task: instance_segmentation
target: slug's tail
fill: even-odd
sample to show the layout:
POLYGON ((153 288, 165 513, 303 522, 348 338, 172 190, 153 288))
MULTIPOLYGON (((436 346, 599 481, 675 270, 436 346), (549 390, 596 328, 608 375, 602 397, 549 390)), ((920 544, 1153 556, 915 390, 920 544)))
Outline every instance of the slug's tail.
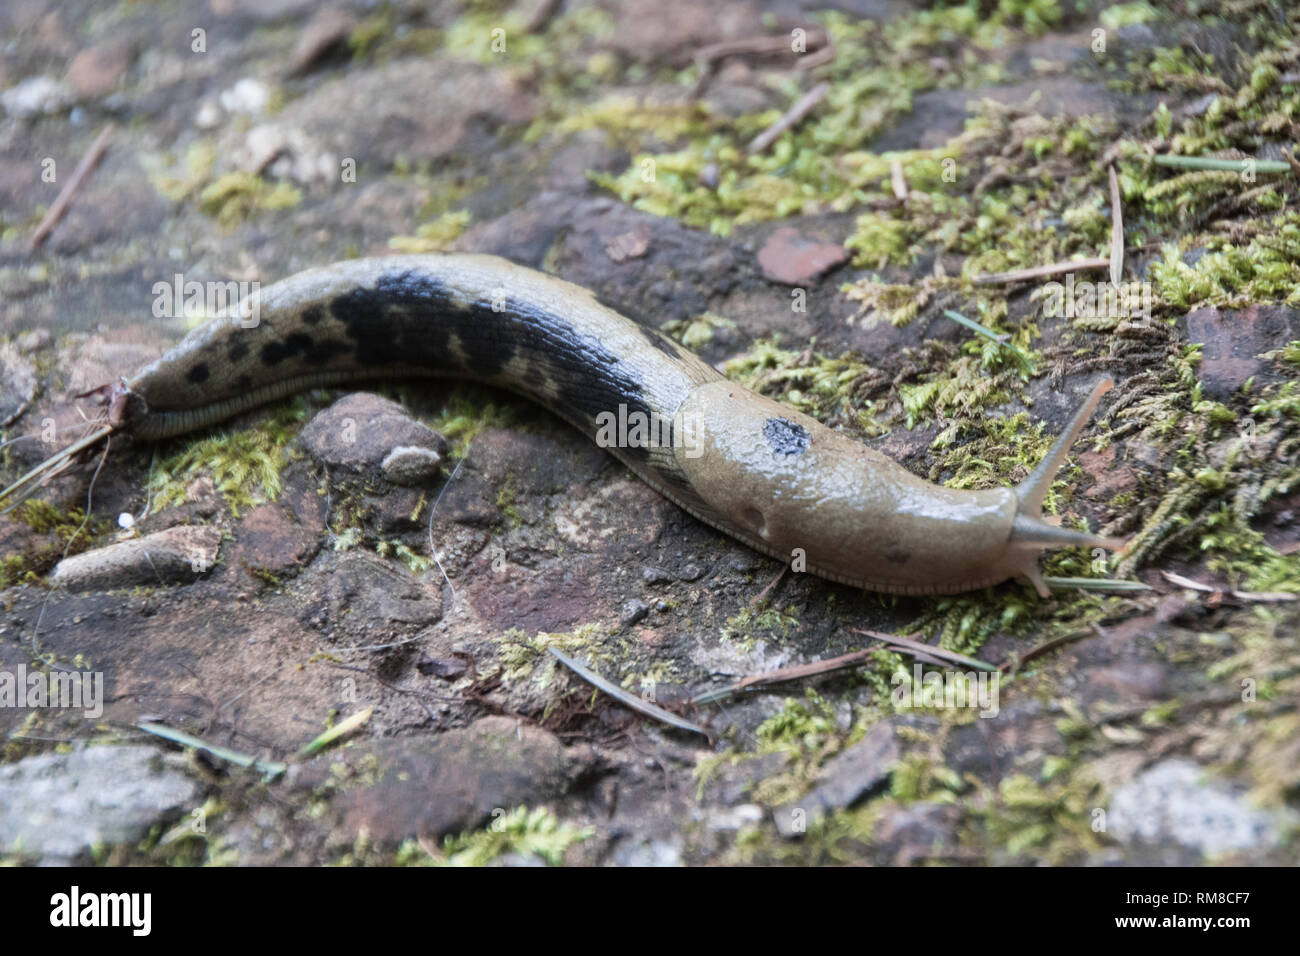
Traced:
POLYGON ((1097 547, 1117 551, 1125 545, 1122 540, 1079 531, 1048 523, 1042 517, 1042 503, 1048 489, 1066 460, 1070 449, 1094 413, 1101 399, 1113 386, 1113 380, 1107 379, 1098 384, 1075 413, 1068 426, 1027 479, 1018 485, 1015 490, 1019 505, 1012 527, 1011 542, 1027 559, 1021 571, 1034 584, 1040 595, 1046 597, 1049 593, 1037 564, 1037 554, 1044 549, 1074 546, 1097 547))

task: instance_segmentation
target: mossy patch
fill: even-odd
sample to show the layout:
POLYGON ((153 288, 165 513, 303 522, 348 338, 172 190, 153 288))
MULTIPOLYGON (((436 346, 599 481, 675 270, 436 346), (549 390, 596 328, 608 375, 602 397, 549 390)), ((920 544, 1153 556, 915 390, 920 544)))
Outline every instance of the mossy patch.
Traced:
POLYGON ((154 512, 183 503, 187 497, 187 486, 200 475, 209 475, 235 515, 267 500, 274 500, 280 493, 280 473, 286 462, 285 447, 305 422, 308 404, 301 396, 290 401, 273 406, 265 419, 256 426, 235 431, 224 431, 189 442, 180 450, 162 460, 153 471, 149 487, 154 512))

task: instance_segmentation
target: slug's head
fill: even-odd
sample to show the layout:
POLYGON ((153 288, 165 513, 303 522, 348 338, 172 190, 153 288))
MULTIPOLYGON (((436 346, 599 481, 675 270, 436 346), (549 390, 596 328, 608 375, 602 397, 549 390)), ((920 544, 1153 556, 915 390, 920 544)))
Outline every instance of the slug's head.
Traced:
POLYGON ((1048 489, 1066 460, 1071 446, 1088 422, 1104 394, 1113 387, 1113 381, 1108 379, 1099 383, 1076 412, 1068 426, 1029 477, 1015 488, 1017 506, 1008 547, 1007 561, 1015 573, 1028 579, 1043 598, 1050 594, 1037 563, 1038 555, 1045 550, 1062 547, 1083 546, 1119 550, 1125 543, 1118 539, 1090 534, 1048 523, 1042 516, 1042 502, 1048 489))

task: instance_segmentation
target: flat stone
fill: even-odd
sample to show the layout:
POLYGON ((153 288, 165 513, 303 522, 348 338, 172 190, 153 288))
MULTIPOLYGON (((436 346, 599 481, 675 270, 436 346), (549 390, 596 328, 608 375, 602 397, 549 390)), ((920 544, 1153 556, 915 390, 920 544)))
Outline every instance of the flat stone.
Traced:
POLYGON ((334 800, 344 827, 354 832, 365 832, 372 840, 389 846, 413 837, 437 837, 479 827, 499 814, 521 805, 535 805, 561 796, 568 788, 573 773, 580 768, 570 761, 557 737, 544 730, 505 716, 484 717, 468 727, 437 735, 378 742, 369 750, 379 765, 366 773, 378 782, 345 792, 334 800))
POLYGON ((70 105, 73 99, 72 93, 66 85, 49 77, 37 76, 23 81, 0 94, 0 105, 10 116, 22 119, 27 119, 46 114, 58 113, 70 105))
POLYGON ((184 772, 185 760, 150 746, 95 746, 64 754, 39 754, 0 767, 0 853, 38 858, 41 862, 67 862, 87 855, 94 847, 136 842, 156 823, 189 811, 200 797, 200 784, 184 772))
POLYGON ((140 538, 130 539, 70 557, 59 562, 49 578, 50 585, 72 591, 101 590, 146 585, 188 583, 212 568, 215 563, 221 540, 221 530, 210 526, 187 525, 174 527, 140 538))
POLYGON ((775 231, 758 254, 758 262, 765 277, 772 281, 794 286, 809 285, 825 272, 848 261, 848 252, 844 247, 804 235, 792 227, 783 227, 775 231))
POLYGON ((957 843, 956 827, 963 814, 962 808, 950 804, 919 803, 909 806, 886 806, 876 824, 873 834, 874 848, 885 856, 885 862, 894 865, 909 865, 957 843))
POLYGON ((347 11, 334 7, 324 7, 316 12, 302 30, 291 54, 286 71, 289 76, 307 72, 331 51, 339 48, 357 24, 356 19, 347 11))
POLYGON ((235 532, 236 543, 228 554, 229 564, 253 571, 263 571, 278 575, 300 568, 310 561, 320 549, 320 537, 288 519, 279 505, 267 503, 254 508, 241 518, 235 532))
POLYGON ((358 392, 346 396, 315 416, 302 431, 298 439, 311 456, 325 466, 352 472, 378 474, 382 471, 382 464, 395 448, 421 448, 439 455, 445 454, 448 444, 443 436, 414 418, 398 404, 370 393, 358 392))
POLYGON ((886 783, 901 758, 901 750, 895 738, 894 727, 890 721, 883 721, 872 728, 863 739, 829 761, 814 789, 802 798, 777 809, 774 814, 778 830, 784 837, 800 836, 812 821, 832 811, 849 807, 886 783))
POLYGON ((338 554, 327 553, 313 563, 309 571, 298 578, 300 619, 316 628, 342 631, 352 640, 388 639, 436 622, 442 618, 441 577, 435 570, 432 576, 417 578, 400 565, 357 551, 338 554))

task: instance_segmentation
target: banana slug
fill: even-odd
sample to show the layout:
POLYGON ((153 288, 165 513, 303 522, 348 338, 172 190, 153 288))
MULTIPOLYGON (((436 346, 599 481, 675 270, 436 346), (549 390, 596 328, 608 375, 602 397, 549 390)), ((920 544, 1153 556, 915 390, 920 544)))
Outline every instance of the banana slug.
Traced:
POLYGON ((626 442, 609 450, 660 493, 696 517, 764 553, 786 562, 801 548, 808 571, 835 581, 876 591, 921 595, 970 591, 1018 576, 1048 595, 1036 558, 1043 549, 1076 545, 1119 547, 1119 542, 1048 524, 1041 516, 1042 497, 1111 382, 1098 384, 1044 459, 1021 485, 974 491, 943 488, 922 480, 883 455, 727 378, 674 341, 607 308, 586 289, 498 258, 478 255, 417 255, 347 261, 300 273, 255 292, 255 307, 216 317, 106 395, 109 427, 147 441, 201 428, 298 390, 364 379, 428 376, 460 377, 499 385, 531 398, 593 437, 610 427, 611 416, 660 424, 668 440, 626 442))

